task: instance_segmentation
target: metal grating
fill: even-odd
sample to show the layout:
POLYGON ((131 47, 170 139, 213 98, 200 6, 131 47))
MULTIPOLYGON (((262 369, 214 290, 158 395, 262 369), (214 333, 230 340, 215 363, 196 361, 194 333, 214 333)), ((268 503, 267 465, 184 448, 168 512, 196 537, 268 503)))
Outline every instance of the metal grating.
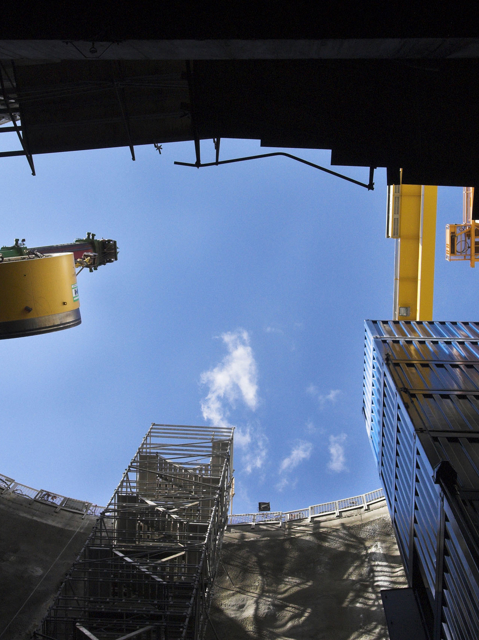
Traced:
POLYGON ((47 637, 55 640, 86 639, 111 640, 126 636, 150 640, 198 640, 204 637, 215 575, 230 501, 233 433, 230 428, 195 427, 152 424, 79 557, 73 566, 35 637, 47 637))

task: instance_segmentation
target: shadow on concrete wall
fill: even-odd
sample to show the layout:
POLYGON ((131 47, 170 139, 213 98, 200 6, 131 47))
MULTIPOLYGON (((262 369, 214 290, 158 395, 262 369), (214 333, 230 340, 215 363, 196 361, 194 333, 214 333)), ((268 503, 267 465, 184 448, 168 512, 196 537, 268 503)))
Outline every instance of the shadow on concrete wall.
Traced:
POLYGON ((236 528, 226 534, 223 549, 222 562, 217 580, 206 640, 215 640, 215 635, 232 640, 248 638, 265 640, 283 638, 303 640, 307 638, 345 640, 387 639, 388 635, 380 595, 380 589, 406 586, 403 569, 387 512, 383 509, 372 513, 323 524, 299 525, 283 530, 273 527, 252 530, 236 528))
POLYGON ((47 611, 65 575, 83 546, 96 521, 96 517, 89 516, 58 509, 53 505, 45 504, 11 493, 0 497, 0 640, 28 640, 36 627, 47 611))

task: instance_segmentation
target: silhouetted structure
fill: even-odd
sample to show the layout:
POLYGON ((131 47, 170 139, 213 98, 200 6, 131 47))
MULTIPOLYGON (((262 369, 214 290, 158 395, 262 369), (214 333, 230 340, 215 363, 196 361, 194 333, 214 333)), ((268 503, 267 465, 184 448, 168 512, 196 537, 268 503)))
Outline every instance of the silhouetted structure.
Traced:
POLYGON ((32 167, 34 154, 129 145, 133 159, 135 145, 194 139, 198 165, 201 161, 199 149, 201 139, 215 139, 218 153, 220 138, 260 139, 262 146, 331 149, 333 165, 387 166, 389 183, 397 183, 401 166, 405 184, 476 185, 479 160, 479 132, 474 118, 479 106, 479 86, 474 80, 479 70, 479 40, 474 30, 475 18, 453 6, 435 14, 416 6, 413 13, 398 3, 352 3, 344 1, 316 3, 231 2, 212 8, 194 3, 148 3, 123 12, 106 0, 76 9, 32 7, 26 22, 21 11, 5 8, 2 19, 0 115, 11 122, 0 131, 18 129, 24 147, 5 153, 25 153, 32 167))

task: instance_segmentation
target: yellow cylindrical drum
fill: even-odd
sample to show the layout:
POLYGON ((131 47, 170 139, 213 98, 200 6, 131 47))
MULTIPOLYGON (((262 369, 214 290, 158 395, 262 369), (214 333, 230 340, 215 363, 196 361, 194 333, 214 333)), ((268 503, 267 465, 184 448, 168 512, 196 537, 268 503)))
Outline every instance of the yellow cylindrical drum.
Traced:
POLYGON ((0 264, 0 339, 14 338, 56 331, 79 325, 81 321, 79 299, 73 253, 62 253, 30 258, 25 256, 4 259, 0 264))

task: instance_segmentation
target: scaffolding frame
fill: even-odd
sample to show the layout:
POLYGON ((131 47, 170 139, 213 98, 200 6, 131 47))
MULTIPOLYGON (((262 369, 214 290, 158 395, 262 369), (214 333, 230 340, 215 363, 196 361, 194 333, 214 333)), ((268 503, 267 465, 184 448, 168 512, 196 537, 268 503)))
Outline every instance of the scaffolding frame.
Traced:
POLYGON ((218 566, 223 534, 227 524, 232 488, 233 429, 228 427, 204 427, 152 424, 114 493, 61 587, 52 606, 33 637, 55 640, 123 640, 130 637, 139 640, 201 640, 205 633, 214 581, 218 566))

